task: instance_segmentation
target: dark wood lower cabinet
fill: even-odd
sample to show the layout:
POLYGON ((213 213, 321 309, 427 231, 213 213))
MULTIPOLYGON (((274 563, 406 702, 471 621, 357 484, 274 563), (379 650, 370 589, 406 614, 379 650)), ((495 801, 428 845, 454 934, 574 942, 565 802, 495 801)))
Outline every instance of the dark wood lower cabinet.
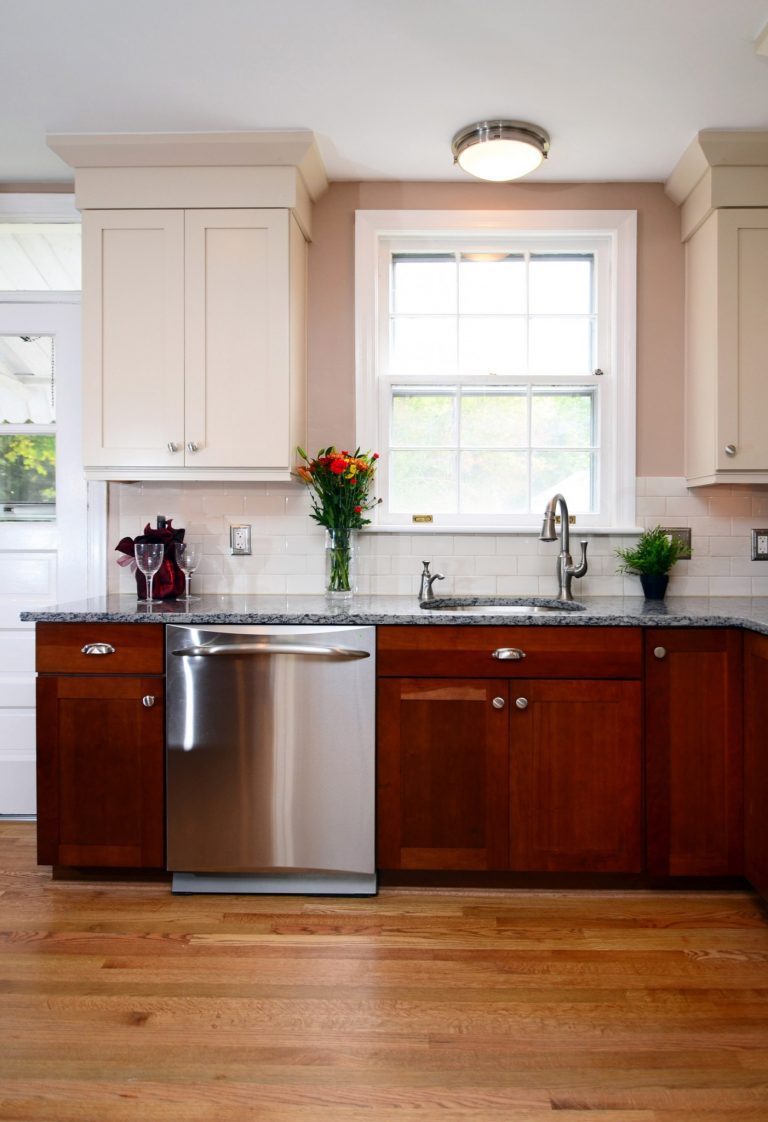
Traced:
POLYGON ((464 870, 494 870, 507 868, 508 816, 507 806, 508 758, 507 683, 501 682, 455 679, 381 678, 378 689, 377 865, 390 869, 464 870), (493 698, 500 698, 504 708, 494 708, 493 698))
POLYGON ((606 681, 487 681, 452 679, 393 678, 380 680, 378 699, 378 865, 385 869, 530 871, 534 872, 639 872, 643 862, 642 819, 641 693, 640 682, 606 681))
POLYGON ((646 694, 646 727, 647 857, 649 873, 657 875, 704 876, 739 875, 743 874, 742 633, 732 629, 658 629, 646 632, 645 686, 646 694))
POLYGON ((164 724, 163 679, 158 677, 40 675, 37 683, 38 859, 41 864, 72 866, 162 868, 164 864, 164 724), (144 698, 155 698, 151 707, 142 703, 144 698))
POLYGON ((517 871, 639 873, 643 867, 643 797, 641 685, 634 681, 577 681, 519 681, 512 684, 510 715, 510 868, 517 871))
POLYGON ((744 759, 745 874, 760 894, 768 899, 768 636, 747 633, 744 638, 744 700, 745 704, 744 759))

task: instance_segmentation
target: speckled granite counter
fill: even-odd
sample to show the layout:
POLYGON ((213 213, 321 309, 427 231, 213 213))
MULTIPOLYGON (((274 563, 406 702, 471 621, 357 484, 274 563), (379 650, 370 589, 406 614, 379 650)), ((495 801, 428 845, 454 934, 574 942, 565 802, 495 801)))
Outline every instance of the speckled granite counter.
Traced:
MULTIPOLYGON (((646 601, 639 597, 594 597, 578 601, 584 609, 537 615, 455 614, 421 610, 415 597, 357 596, 346 602, 331 602, 323 596, 224 596, 204 595, 188 606, 180 602, 169 601, 150 607, 138 605, 131 595, 115 595, 21 612, 22 621, 67 622, 120 622, 162 624, 173 622, 193 624, 394 625, 437 625, 452 626, 483 625, 567 627, 577 626, 738 627, 768 635, 768 597, 756 598, 728 597, 713 598, 671 597, 662 602, 646 601)), ((483 606, 494 597, 450 597, 458 604, 483 606)), ((504 598, 505 603, 547 603, 546 598, 504 598)))

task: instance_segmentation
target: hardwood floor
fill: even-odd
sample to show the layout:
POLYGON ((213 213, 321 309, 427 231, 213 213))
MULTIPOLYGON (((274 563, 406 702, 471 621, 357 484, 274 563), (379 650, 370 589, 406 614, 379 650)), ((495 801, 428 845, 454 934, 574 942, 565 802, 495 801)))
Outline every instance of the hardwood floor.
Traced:
POLYGON ((541 1121, 555 1116, 586 1122, 765 1122, 768 1117, 768 921, 751 894, 384 891, 372 900, 170 896, 169 885, 54 881, 34 864, 34 825, 0 824, 0 1119, 42 1122, 328 1122, 541 1121))

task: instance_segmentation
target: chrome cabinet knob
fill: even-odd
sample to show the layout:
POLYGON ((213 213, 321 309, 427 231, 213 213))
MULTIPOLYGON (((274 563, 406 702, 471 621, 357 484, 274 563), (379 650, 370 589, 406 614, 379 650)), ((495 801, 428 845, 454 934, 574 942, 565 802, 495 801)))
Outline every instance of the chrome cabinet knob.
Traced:
POLYGON ((653 654, 656 658, 661 660, 665 658, 667 653, 666 648, 658 646, 654 648, 653 654))
POLYGON ((492 705, 494 708, 499 710, 504 708, 505 704, 504 698, 500 697, 495 697, 492 701, 492 705))
POLYGON ((153 707, 155 704, 155 697, 152 695, 145 695, 142 699, 142 703, 144 707, 149 708, 153 707))
POLYGON ((186 446, 188 451, 191 453, 195 453, 199 451, 200 445, 193 441, 189 441, 186 446))
POLYGON ((725 446, 724 451, 729 456, 735 456, 737 449, 736 445, 730 443, 725 446))
POLYGON ((529 703, 527 699, 523 697, 518 697, 515 702, 516 707, 520 710, 524 710, 527 709, 529 703))
POLYGON ((176 453, 179 451, 180 447, 178 443, 171 441, 170 440, 167 444, 168 451, 171 453, 176 453))
POLYGON ((98 642, 94 643, 86 643, 81 649, 82 654, 90 656, 102 656, 115 654, 116 650, 111 644, 103 642, 98 642))

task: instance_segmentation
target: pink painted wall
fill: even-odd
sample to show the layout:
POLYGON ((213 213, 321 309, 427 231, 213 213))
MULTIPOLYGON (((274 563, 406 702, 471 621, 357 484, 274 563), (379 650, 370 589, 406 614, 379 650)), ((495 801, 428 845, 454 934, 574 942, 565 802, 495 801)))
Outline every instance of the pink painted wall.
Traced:
POLYGON ((309 263, 309 446, 312 451, 329 442, 342 446, 354 443, 355 389, 354 322, 354 217, 356 209, 635 209, 638 213, 637 421, 637 475, 675 476, 683 474, 683 325, 684 267, 678 208, 666 197, 661 183, 527 184, 512 185, 418 182, 336 182, 315 205, 309 263))

